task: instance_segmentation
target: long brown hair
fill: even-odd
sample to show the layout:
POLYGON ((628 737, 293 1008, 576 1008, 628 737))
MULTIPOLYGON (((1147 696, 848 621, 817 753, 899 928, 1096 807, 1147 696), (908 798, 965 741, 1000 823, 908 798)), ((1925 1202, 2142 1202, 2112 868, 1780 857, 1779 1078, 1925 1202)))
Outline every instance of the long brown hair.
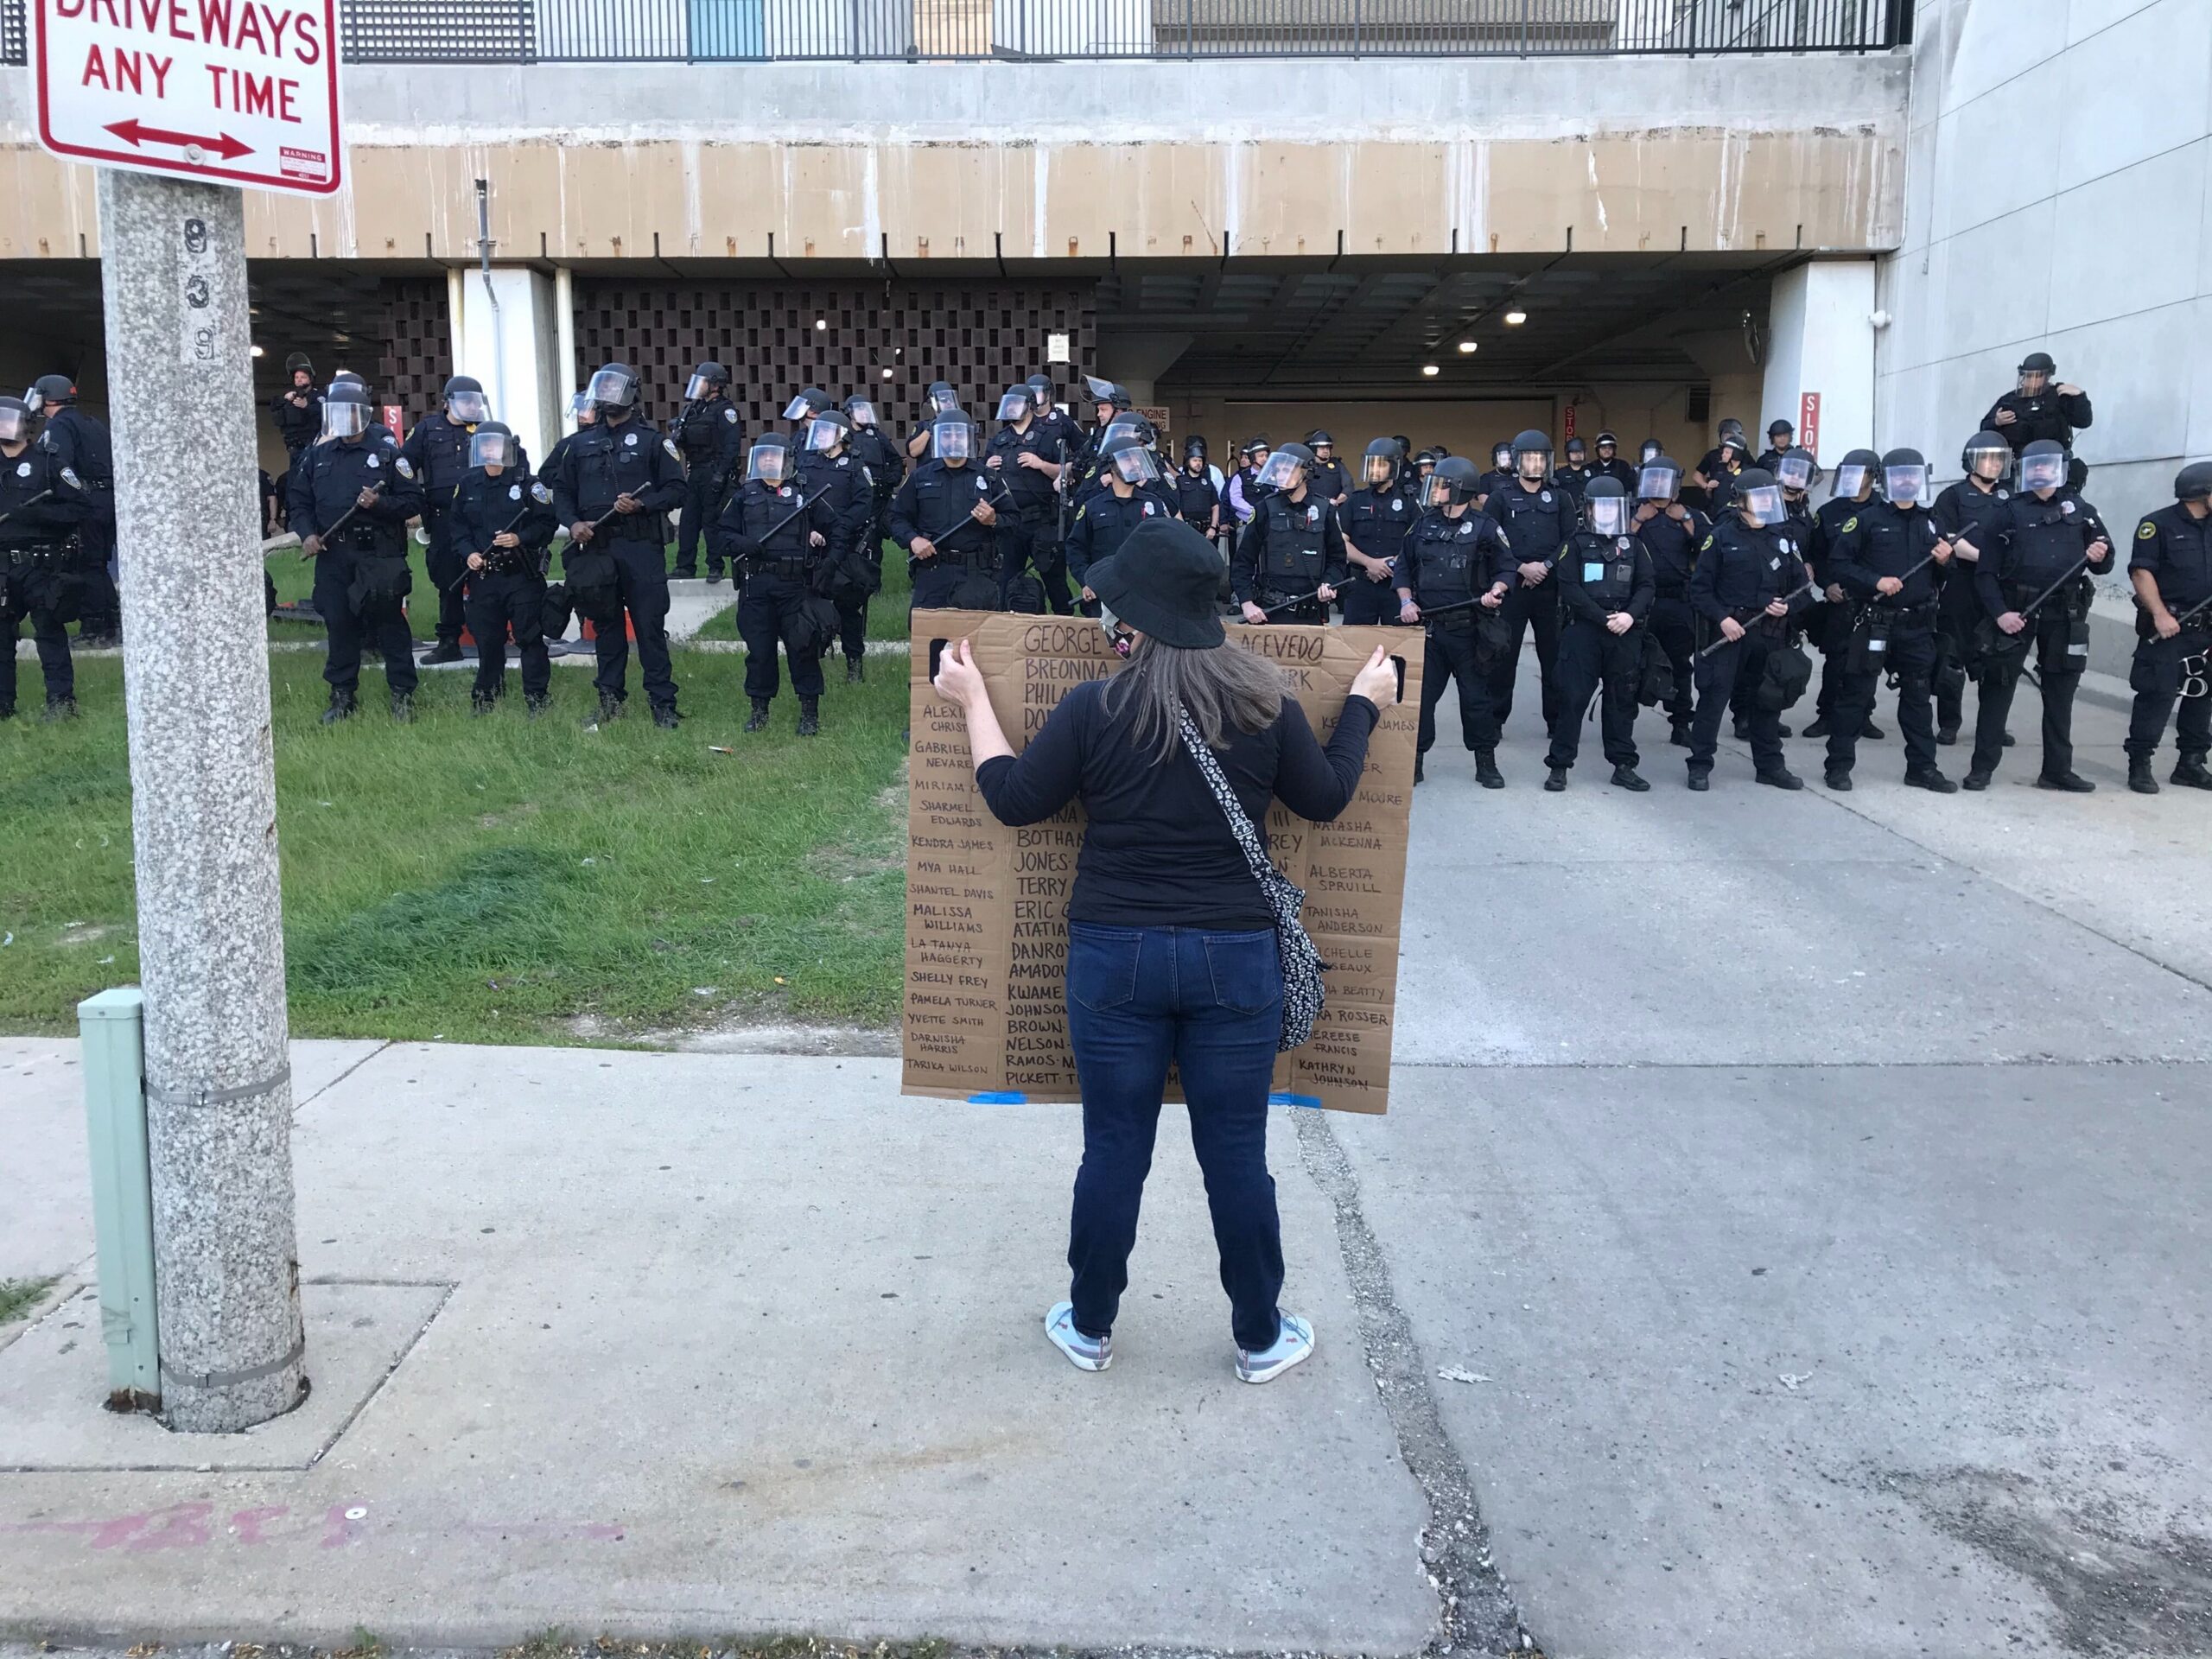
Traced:
POLYGON ((1140 747, 1151 746, 1163 763, 1180 747, 1180 713, 1186 708, 1210 747, 1224 749, 1233 731, 1255 734, 1267 729, 1279 716, 1286 693, 1279 671, 1255 654, 1231 645, 1192 648, 1167 645, 1148 636, 1138 639, 1127 665, 1109 683, 1103 695, 1109 715, 1133 708, 1133 739, 1140 747))

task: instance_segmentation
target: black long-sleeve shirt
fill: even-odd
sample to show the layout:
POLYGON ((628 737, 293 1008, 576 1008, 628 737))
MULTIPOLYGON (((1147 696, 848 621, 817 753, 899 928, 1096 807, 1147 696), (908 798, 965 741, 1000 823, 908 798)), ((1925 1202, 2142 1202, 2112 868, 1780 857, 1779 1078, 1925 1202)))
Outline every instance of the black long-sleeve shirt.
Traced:
MULTIPOLYGON (((1079 798, 1088 819, 1066 912, 1070 921, 1125 926, 1168 926, 1252 931, 1273 926, 1273 917, 1198 764, 1179 747, 1163 762, 1153 745, 1135 741, 1131 701, 1105 696, 1112 680, 1077 685, 1058 704, 1020 756, 993 758, 978 769, 978 786, 994 816, 1012 827, 1038 823, 1079 798)), ((1377 710, 1367 698, 1351 696, 1325 747, 1318 741, 1300 704, 1287 698, 1274 724, 1258 734, 1235 733, 1218 758, 1224 772, 1265 845, 1265 815, 1271 798, 1311 821, 1328 822, 1342 812, 1357 791, 1377 710)))
POLYGON ((2046 439, 2058 442, 2071 454, 2075 431, 2091 427, 2094 415, 2087 392, 2060 394, 2054 385, 2032 397, 2015 390, 2001 396, 1981 417, 1981 429, 1997 431, 2005 438, 2017 457, 2031 442, 2046 439), (1999 426, 1996 417, 2000 411, 2012 412, 2013 422, 1999 426))

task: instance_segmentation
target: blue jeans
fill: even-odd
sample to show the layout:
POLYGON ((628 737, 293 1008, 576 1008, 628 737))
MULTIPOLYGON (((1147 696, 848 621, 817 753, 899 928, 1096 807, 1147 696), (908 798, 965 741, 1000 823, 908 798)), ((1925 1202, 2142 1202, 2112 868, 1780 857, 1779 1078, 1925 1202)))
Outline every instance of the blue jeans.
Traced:
POLYGON ((1274 1185, 1265 1164, 1268 1104, 1281 1022, 1282 985, 1274 931, 1213 932, 1173 927, 1122 928, 1071 923, 1066 979, 1071 1038, 1083 1094, 1085 1150, 1074 1187, 1069 1257, 1075 1325, 1088 1337, 1109 1332, 1123 1293, 1170 1061, 1176 1065, 1188 1105, 1194 1149, 1204 1176, 1236 1342, 1248 1351, 1270 1347, 1280 1332, 1276 1304, 1284 1273, 1274 1185))

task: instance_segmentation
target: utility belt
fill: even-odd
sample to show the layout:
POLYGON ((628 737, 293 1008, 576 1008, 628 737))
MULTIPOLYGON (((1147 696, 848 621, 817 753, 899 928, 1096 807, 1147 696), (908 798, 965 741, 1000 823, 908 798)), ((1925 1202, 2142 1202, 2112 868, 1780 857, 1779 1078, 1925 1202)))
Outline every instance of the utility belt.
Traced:
POLYGON ((537 560, 523 550, 496 547, 484 550, 486 573, 499 575, 537 575, 537 560))
MULTIPOLYGON (((2029 618, 2031 625, 2045 615, 2056 614, 2087 617, 2091 597, 2084 580, 2077 577, 2045 598, 2036 617, 2029 618)), ((2015 581, 2004 583, 2001 589, 2009 608, 2022 610, 2044 594, 2050 586, 2050 582, 2024 582, 2015 581)))
POLYGON ((1325 602, 1315 597, 1312 588, 1283 588, 1263 582, 1258 589, 1258 601, 1263 609, 1296 605, 1323 610, 1326 608, 1325 602))
MULTIPOLYGON (((2212 607, 2208 607, 2181 623, 2181 632, 2175 637, 2178 639, 2201 639, 2212 633, 2212 607)), ((2157 630, 2150 612, 2138 599, 2136 607, 2135 628, 2139 640, 2157 639, 2157 630)), ((2194 599, 2185 602, 2168 601, 2167 609, 2178 619, 2202 601, 2194 599)))
POLYGON ((758 553, 747 557, 746 561, 747 573, 751 575, 804 582, 810 573, 812 563, 806 556, 758 553))
POLYGON ((6 562, 10 568, 66 562, 72 556, 78 544, 75 537, 63 542, 13 546, 5 550, 6 562))
POLYGON ((1675 584, 1660 583, 1656 585, 1655 594, 1656 599, 1674 601, 1687 601, 1688 595, 1688 584, 1685 582, 1675 584))

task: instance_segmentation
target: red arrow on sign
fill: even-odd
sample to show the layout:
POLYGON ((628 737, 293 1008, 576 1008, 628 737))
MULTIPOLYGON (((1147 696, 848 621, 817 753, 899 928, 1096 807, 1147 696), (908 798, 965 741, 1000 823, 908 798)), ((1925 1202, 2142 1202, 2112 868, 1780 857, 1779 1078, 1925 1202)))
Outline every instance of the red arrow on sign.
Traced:
POLYGON ((226 133, 215 139, 147 126, 135 118, 108 124, 105 129, 135 147, 147 141, 184 147, 196 147, 227 161, 252 153, 252 148, 226 133))

